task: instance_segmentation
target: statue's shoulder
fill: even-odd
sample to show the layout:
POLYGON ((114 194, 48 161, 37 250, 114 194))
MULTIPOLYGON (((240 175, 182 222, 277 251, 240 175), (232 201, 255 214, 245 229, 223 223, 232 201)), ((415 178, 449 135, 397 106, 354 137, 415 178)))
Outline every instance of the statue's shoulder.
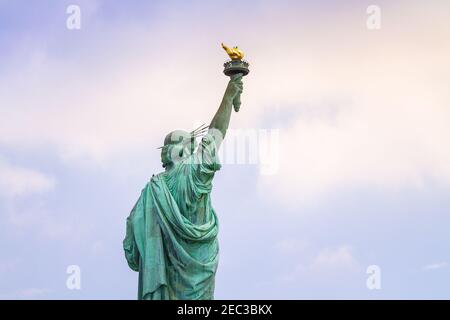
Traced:
POLYGON ((142 189, 141 191, 141 195, 147 193, 147 191, 150 191, 151 189, 152 184, 158 184, 160 183, 162 179, 161 178, 161 174, 163 174, 163 172, 156 174, 152 174, 152 175, 145 185, 142 189))
POLYGON ((148 186, 152 183, 157 183, 164 179, 167 174, 168 173, 164 171, 156 174, 152 174, 152 175, 146 186, 146 187, 148 186))

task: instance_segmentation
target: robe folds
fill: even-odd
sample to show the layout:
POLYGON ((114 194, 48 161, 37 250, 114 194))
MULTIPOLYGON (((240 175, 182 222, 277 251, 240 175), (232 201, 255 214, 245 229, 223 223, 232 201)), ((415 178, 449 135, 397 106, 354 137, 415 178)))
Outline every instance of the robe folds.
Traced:
POLYGON ((173 299, 191 300, 196 299, 214 299, 215 274, 217 269, 219 256, 218 233, 218 219, 211 203, 210 194, 215 171, 220 169, 214 138, 208 134, 202 140, 197 152, 177 163, 171 169, 153 176, 142 191, 126 222, 126 236, 123 242, 125 254, 129 267, 139 273, 138 299, 148 300, 173 299))

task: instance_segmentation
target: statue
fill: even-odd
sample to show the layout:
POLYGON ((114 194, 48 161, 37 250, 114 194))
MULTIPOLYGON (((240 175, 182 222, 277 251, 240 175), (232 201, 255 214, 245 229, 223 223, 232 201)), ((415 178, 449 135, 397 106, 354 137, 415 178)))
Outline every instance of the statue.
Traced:
POLYGON ((230 50, 232 61, 225 64, 224 74, 231 76, 223 98, 209 126, 203 125, 190 132, 179 130, 173 131, 166 136, 161 151, 161 160, 164 171, 153 176, 142 191, 140 196, 127 219, 126 228, 126 236, 123 242, 123 246, 128 264, 131 269, 139 272, 138 299, 146 300, 177 299, 189 300, 194 299, 214 299, 215 275, 218 264, 219 253, 218 238, 218 218, 211 204, 210 194, 215 173, 221 167, 218 157, 218 150, 228 129, 233 104, 236 112, 240 105, 240 98, 243 88, 242 77, 248 73, 248 62, 242 61, 243 53, 236 48, 230 50), (196 140, 201 137, 201 141, 196 149, 196 140))

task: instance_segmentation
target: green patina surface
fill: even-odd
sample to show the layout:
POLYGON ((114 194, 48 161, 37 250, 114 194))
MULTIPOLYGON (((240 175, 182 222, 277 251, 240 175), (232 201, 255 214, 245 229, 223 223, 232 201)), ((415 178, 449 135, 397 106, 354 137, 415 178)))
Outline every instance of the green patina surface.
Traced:
POLYGON ((202 139, 197 151, 192 153, 194 149, 190 143, 191 139, 180 137, 179 131, 175 131, 166 137, 161 156, 165 171, 153 176, 142 191, 127 220, 126 236, 123 242, 126 259, 131 269, 139 272, 139 281, 138 298, 147 300, 164 299, 214 299, 215 275, 219 261, 218 230, 219 226, 217 216, 211 204, 210 194, 212 189, 212 182, 215 172, 220 169, 217 153, 229 125, 233 101, 242 91, 242 75, 234 75, 230 80, 219 108, 211 122, 208 133, 202 139))
POLYGON ((218 220, 210 199, 211 183, 215 173, 220 167, 216 154, 215 142, 210 134, 203 138, 199 151, 178 163, 169 170, 154 176, 142 191, 141 195, 127 220, 127 233, 124 244, 127 261, 132 269, 140 272, 138 299, 213 299, 214 289, 214 278, 218 263, 218 255, 219 251, 217 238, 218 230, 218 220), (203 162, 193 158, 203 155, 203 162))

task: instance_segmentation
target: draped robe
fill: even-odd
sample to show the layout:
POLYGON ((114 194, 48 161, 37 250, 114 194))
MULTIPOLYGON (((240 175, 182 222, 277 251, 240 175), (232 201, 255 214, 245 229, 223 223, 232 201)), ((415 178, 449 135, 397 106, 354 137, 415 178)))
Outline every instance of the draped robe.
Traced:
POLYGON ((215 274, 217 269, 219 254, 218 235, 218 219, 211 203, 210 195, 214 173, 220 169, 214 138, 208 133, 202 140, 197 152, 175 164, 171 169, 153 176, 142 191, 126 222, 126 236, 123 242, 125 254, 129 267, 139 273, 138 299, 149 300, 172 299, 214 299, 215 274))

